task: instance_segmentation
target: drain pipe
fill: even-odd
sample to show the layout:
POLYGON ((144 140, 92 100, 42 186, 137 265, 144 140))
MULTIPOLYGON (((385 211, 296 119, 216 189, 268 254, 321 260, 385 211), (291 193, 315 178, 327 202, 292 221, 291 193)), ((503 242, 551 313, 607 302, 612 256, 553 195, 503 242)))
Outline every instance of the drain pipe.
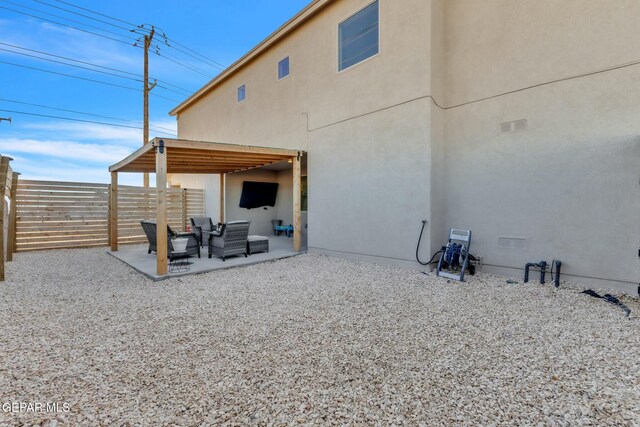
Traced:
POLYGON ((539 268, 540 270, 540 283, 543 284, 545 283, 545 272, 547 265, 546 261, 541 261, 538 263, 526 263, 525 268, 524 283, 527 283, 529 279, 529 269, 532 267, 539 268))
POLYGON ((555 263, 556 272, 554 280, 554 284, 556 288, 558 288, 560 284, 560 277, 562 261, 556 260, 555 263))
MULTIPOLYGON (((529 279, 529 272, 530 268, 536 268, 540 269, 540 283, 543 284, 545 283, 545 277, 546 269, 548 265, 545 260, 538 263, 526 263, 525 268, 524 283, 527 283, 529 279)), ((558 288, 560 284, 560 278, 562 262, 558 260, 554 260, 551 266, 552 268, 551 272, 555 287, 558 288), (553 276, 553 269, 555 265, 555 276, 553 276)))

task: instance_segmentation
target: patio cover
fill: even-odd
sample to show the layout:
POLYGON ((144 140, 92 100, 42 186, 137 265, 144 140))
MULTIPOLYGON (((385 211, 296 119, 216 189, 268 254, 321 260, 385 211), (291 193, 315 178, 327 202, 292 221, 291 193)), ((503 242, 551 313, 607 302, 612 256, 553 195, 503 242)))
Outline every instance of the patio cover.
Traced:
POLYGON ((157 272, 159 276, 167 274, 166 199, 166 177, 167 173, 186 174, 220 174, 220 192, 221 220, 224 220, 224 174, 257 168, 279 162, 291 160, 293 168, 293 202, 294 250, 299 251, 301 247, 300 191, 301 159, 304 152, 299 150, 272 148, 166 138, 155 138, 119 162, 109 167, 111 174, 110 213, 110 243, 112 252, 118 250, 117 218, 118 214, 118 192, 117 177, 119 172, 156 173, 157 209, 157 272))
POLYGON ((147 172, 156 173, 156 149, 163 144, 166 149, 166 173, 207 174, 232 173, 255 168, 291 159, 303 153, 296 150, 248 146, 164 138, 155 138, 127 157, 109 168, 109 172, 147 172))

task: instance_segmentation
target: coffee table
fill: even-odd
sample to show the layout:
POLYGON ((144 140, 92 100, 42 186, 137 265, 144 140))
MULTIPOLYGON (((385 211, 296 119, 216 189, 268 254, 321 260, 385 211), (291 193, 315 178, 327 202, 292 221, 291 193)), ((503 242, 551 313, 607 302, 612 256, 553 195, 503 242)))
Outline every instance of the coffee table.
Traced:
POLYGON ((274 227, 275 232, 276 230, 276 235, 279 235, 279 232, 285 232, 287 237, 291 237, 294 231, 294 229, 292 225, 278 225, 274 227))

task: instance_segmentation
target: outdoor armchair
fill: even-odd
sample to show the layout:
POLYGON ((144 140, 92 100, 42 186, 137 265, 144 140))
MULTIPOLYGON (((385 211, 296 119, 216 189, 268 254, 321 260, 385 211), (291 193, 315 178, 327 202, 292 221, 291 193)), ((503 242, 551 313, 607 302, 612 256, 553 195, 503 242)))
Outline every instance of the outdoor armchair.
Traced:
POLYGON ((204 246, 206 242, 206 236, 203 236, 203 231, 208 232, 212 231, 216 229, 210 217, 202 216, 196 216, 190 218, 192 229, 200 246, 204 246))
POLYGON ((202 232, 208 236, 208 255, 210 259, 213 255, 221 257, 224 262, 227 256, 238 255, 244 254, 247 257, 247 239, 249 231, 250 221, 236 221, 223 224, 220 232, 202 232))
MULTIPOLYGON (((174 232, 167 224, 168 252, 168 257, 171 258, 173 251, 172 238, 181 237, 185 237, 189 239, 187 245, 187 255, 197 255, 200 259, 200 246, 194 233, 180 233, 174 232)), ((157 252, 157 227, 155 221, 142 220, 141 225, 147 237, 149 244, 148 253, 150 254, 152 251, 157 252)))

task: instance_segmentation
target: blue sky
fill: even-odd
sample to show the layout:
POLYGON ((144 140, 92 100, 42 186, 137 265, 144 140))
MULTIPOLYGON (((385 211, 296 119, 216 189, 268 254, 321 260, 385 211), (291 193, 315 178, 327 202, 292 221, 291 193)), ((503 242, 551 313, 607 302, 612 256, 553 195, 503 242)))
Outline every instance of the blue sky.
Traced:
MULTIPOLYGON (((160 45, 160 55, 150 54, 150 76, 159 80, 159 87, 154 88, 150 100, 151 137, 175 135, 175 120, 167 112, 222 70, 216 64, 229 65, 253 47, 306 5, 310 0, 296 0, 267 2, 263 0, 189 0, 180 2, 161 0, 95 2, 86 0, 0 0, 0 111, 0 117, 12 117, 12 123, 0 121, 0 153, 13 157, 12 167, 23 174, 23 178, 72 181, 108 182, 107 167, 142 145, 142 130, 18 114, 22 112, 141 127, 142 117, 142 92, 103 84, 107 83, 140 90, 142 85, 143 50, 132 45, 138 35, 129 31, 129 23, 154 25, 165 32, 174 48, 160 45), (71 66, 35 58, 31 56, 76 65, 71 66), (82 78, 78 79, 52 73, 67 74, 82 78), (84 67, 105 72, 100 73, 77 67, 84 67), (59 111, 44 106, 73 111, 59 111), (83 79, 97 80, 104 83, 91 82, 83 79)), ((143 180, 140 174, 122 174, 120 182, 139 186, 143 180)))

